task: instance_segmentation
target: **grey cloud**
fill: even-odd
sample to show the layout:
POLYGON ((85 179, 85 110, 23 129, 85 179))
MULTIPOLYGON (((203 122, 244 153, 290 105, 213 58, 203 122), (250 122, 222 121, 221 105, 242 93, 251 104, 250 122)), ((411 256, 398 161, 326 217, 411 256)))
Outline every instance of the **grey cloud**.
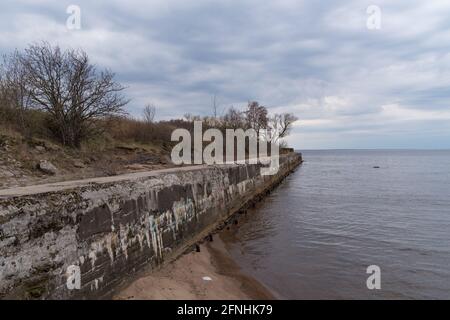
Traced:
MULTIPOLYGON (((450 84, 450 57, 449 53, 450 25, 447 18, 450 12, 450 5, 437 1, 377 1, 382 10, 382 30, 370 31, 365 27, 367 6, 373 1, 348 0, 328 1, 305 1, 284 0, 270 3, 253 0, 243 1, 165 1, 161 0, 147 1, 77 1, 82 9, 82 31, 64 31, 66 1, 22 1, 4 4, 0 19, 0 51, 4 53, 33 41, 45 40, 65 46, 79 46, 84 48, 99 66, 111 68, 129 88, 128 93, 133 100, 129 107, 131 113, 138 115, 146 101, 153 101, 159 105, 158 117, 165 118, 191 113, 210 114, 211 95, 217 94, 223 108, 230 105, 243 106, 247 100, 257 100, 274 110, 292 111, 305 120, 329 119, 333 124, 306 127, 296 126, 294 137, 313 131, 312 141, 291 140, 297 148, 305 145, 328 146, 324 139, 333 131, 335 135, 344 134, 350 146, 365 140, 355 134, 362 128, 374 133, 388 131, 397 136, 399 141, 407 141, 404 136, 413 126, 419 130, 444 125, 430 120, 414 123, 399 119, 390 123, 383 113, 383 106, 397 104, 405 108, 430 112, 448 112, 448 94, 446 89, 450 84), (18 23, 24 17, 28 17, 27 23, 18 23)), ((368 145, 374 142, 371 136, 366 133, 368 145)), ((430 134, 428 138, 443 141, 430 134)), ((449 135, 442 127, 442 135, 449 135)))

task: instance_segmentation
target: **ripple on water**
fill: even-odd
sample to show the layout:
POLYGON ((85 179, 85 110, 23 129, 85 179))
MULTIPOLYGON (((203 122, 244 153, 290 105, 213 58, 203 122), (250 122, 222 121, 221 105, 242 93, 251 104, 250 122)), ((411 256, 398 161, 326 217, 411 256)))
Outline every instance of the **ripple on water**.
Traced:
POLYGON ((439 299, 450 299, 450 196, 450 151, 304 151, 305 164, 276 189, 236 232, 232 253, 246 269, 284 298, 355 299, 377 298, 390 299, 416 299, 420 298, 439 299), (373 264, 380 266, 382 273, 382 291, 369 291, 366 287, 366 267, 373 264), (374 171, 373 166, 381 168, 374 171))

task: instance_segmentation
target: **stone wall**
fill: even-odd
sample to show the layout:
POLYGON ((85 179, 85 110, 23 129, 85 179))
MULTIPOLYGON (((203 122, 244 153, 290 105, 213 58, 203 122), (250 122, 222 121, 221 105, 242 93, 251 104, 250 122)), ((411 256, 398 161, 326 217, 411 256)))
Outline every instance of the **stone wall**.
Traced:
POLYGON ((248 202, 274 186, 301 162, 300 154, 281 155, 279 173, 273 176, 260 176, 260 165, 224 165, 187 167, 113 177, 13 189, 0 191, 0 298, 37 299, 83 299, 108 297, 116 287, 131 275, 142 269, 156 266, 166 259, 173 258, 188 246, 201 239, 248 202), (67 281, 75 279, 78 273, 81 280, 81 288, 76 288, 76 281, 71 281, 68 289, 67 281))

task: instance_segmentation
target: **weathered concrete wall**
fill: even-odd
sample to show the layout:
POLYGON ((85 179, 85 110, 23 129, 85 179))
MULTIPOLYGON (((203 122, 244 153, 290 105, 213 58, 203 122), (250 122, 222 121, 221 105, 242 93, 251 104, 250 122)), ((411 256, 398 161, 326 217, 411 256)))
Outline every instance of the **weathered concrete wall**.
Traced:
POLYGON ((274 176, 260 176, 259 165, 236 165, 202 166, 164 170, 130 175, 6 190, 0 191, 0 298, 41 299, 94 298, 107 297, 115 287, 131 274, 148 266, 154 266, 175 255, 177 251, 199 240, 247 202, 277 183, 302 161, 299 155, 291 154, 280 157, 280 171, 274 176), (70 266, 81 269, 81 288, 73 290, 67 288, 67 271, 70 266))

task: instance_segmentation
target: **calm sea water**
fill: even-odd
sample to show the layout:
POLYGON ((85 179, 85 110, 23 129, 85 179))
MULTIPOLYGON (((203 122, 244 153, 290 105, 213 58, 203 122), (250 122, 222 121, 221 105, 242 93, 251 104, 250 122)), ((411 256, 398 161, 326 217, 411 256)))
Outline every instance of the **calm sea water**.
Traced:
POLYGON ((450 299, 450 151, 307 151, 303 152, 305 163, 278 188, 253 212, 247 215, 247 221, 234 230, 231 242, 232 254, 243 267, 282 298, 293 299, 441 299, 450 299), (378 265, 381 269, 381 290, 368 290, 366 286, 367 277, 366 270, 369 265, 378 265))

